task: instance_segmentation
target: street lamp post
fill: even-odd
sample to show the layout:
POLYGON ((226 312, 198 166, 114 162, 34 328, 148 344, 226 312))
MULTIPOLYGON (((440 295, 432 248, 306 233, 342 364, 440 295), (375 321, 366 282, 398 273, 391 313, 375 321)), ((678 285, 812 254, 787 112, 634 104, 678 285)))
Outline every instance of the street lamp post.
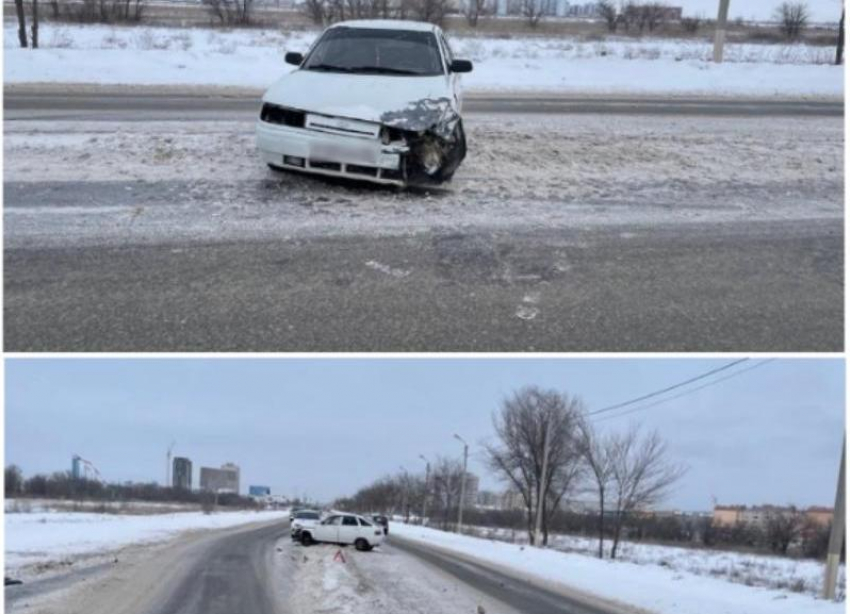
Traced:
POLYGON ((458 513, 458 525, 457 532, 461 534, 463 525, 463 511, 465 503, 466 477, 467 472, 468 452, 469 447, 466 441, 457 434, 453 436, 460 441, 464 445, 463 468, 461 479, 461 486, 460 499, 458 513))
POLYGON ((404 474, 404 479, 405 487, 403 501, 403 505, 405 517, 405 524, 409 524, 410 509, 409 502, 409 475, 407 470, 404 466, 400 466, 400 468, 404 474))
POLYGON ((430 492, 429 488, 430 484, 430 463, 426 457, 420 454, 419 457, 426 462, 426 472, 422 506, 422 513, 420 521, 420 525, 424 525, 427 512, 427 505, 430 492))

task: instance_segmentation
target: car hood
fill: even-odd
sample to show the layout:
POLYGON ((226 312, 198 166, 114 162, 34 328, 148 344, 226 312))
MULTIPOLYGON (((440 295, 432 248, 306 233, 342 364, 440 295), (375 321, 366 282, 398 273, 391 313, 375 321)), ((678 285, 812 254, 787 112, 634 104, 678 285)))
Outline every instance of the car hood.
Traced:
POLYGON ((328 116, 341 117, 379 123, 405 130, 421 131, 452 118, 458 114, 457 104, 446 76, 417 77, 370 75, 358 75, 302 70, 296 70, 284 76, 268 89, 263 98, 264 102, 328 116))

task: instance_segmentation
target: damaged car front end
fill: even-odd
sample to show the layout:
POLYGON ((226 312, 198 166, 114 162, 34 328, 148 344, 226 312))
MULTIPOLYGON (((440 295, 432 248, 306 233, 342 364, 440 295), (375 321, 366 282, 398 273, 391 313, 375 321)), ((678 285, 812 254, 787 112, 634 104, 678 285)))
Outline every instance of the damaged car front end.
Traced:
POLYGON ((305 58, 296 53, 287 53, 287 61, 300 66, 266 91, 257 126, 257 145, 265 162, 274 169, 298 171, 403 186, 440 184, 450 180, 466 155, 466 140, 460 110, 459 73, 471 71, 471 63, 451 58, 449 48, 438 28, 427 24, 392 21, 345 22, 327 29, 305 58))

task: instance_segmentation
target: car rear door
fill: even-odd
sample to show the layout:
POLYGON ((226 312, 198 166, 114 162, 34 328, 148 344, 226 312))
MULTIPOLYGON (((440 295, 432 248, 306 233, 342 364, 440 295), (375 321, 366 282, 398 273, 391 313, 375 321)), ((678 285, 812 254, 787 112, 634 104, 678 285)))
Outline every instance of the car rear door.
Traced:
POLYGON ((339 542, 346 544, 353 544, 356 539, 360 536, 360 528, 356 517, 347 515, 342 517, 342 522, 339 531, 339 542))

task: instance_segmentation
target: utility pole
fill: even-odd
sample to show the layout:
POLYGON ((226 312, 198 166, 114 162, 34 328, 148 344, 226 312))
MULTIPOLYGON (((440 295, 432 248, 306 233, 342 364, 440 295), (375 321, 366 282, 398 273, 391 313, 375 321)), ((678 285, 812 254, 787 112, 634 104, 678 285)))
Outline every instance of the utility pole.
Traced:
POLYGON ((427 513, 427 507, 430 491, 429 487, 430 485, 430 463, 425 456, 420 454, 420 458, 426 462, 425 490, 423 494, 422 510, 422 514, 420 522, 421 526, 425 524, 425 520, 427 513))
POLYGON ((713 55, 713 61, 716 63, 723 63, 723 53, 726 35, 726 30, 730 0, 719 0, 718 16, 715 26, 715 35, 713 55))
POLYGON ((543 513, 549 456, 550 442, 550 428, 548 417, 545 425, 543 462, 540 481, 538 486, 536 518, 534 534, 535 545, 541 545, 540 535, 543 513))
POLYGON ((165 486, 167 489, 171 485, 170 481, 171 465, 172 452, 177 442, 172 441, 167 450, 167 454, 166 469, 166 475, 165 486))
POLYGON ((845 497, 846 436, 842 445, 842 453, 838 479, 831 532, 828 547, 823 593, 823 599, 834 600, 836 596, 836 588, 838 571, 844 543, 846 518, 845 497))
POLYGON ((458 523, 457 532, 461 534, 463 525, 463 511, 465 502, 466 479, 468 455, 468 444, 459 435, 455 434, 454 437, 463 443, 464 447, 463 466, 463 470, 461 478, 461 486, 460 499, 458 508, 458 523))
POLYGON ((843 8, 839 24, 839 28, 836 49, 836 55, 835 64, 840 66, 843 62, 845 30, 845 12, 843 8))
POLYGON ((405 524, 409 524, 410 509, 409 502, 409 477, 407 469, 403 466, 399 466, 404 475, 404 479, 405 487, 403 501, 403 506, 405 517, 405 524))

